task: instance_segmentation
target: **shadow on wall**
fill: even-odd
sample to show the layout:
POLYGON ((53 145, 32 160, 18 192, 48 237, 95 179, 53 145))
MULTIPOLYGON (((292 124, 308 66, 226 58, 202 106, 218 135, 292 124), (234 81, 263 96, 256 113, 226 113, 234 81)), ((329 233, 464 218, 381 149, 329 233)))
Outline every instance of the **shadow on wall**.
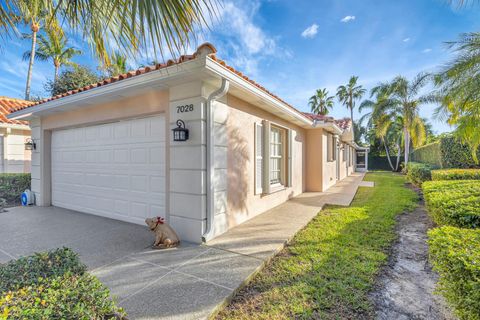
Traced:
POLYGON ((234 220, 236 215, 241 214, 248 215, 247 198, 249 190, 249 184, 248 165, 250 161, 249 146, 247 139, 242 134, 242 130, 230 123, 228 126, 228 177, 228 210, 230 211, 229 218, 234 220))

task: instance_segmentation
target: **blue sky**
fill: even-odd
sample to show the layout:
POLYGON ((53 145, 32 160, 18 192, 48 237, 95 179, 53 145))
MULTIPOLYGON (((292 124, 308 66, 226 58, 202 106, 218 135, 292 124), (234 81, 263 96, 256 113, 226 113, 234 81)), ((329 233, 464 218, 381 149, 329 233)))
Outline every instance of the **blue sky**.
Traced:
MULTIPOLYGON (((463 32, 479 31, 480 22, 478 18, 479 7, 458 9, 449 5, 447 0, 361 0, 304 1, 300 0, 225 0, 220 10, 218 19, 211 22, 211 28, 198 35, 198 43, 209 40, 216 46, 220 57, 303 111, 308 111, 308 99, 316 89, 326 87, 332 95, 338 86, 347 82, 351 75, 359 75, 359 82, 368 89, 383 81, 389 80, 399 74, 411 78, 421 71, 435 71, 451 59, 452 55, 446 48, 444 42, 454 40, 463 32)), ((28 40, 10 39, 2 44, 0 52, 0 95, 22 97, 28 63, 21 59, 22 53, 29 48, 28 40)), ((53 66, 47 62, 35 62, 32 89, 32 93, 46 96, 43 85, 47 79, 53 78, 53 66)), ((79 37, 71 35, 71 44, 82 49, 86 53, 74 61, 96 68, 97 63, 79 37)), ((147 49, 138 59, 130 59, 131 68, 152 59, 152 54, 147 49)), ((342 118, 350 113, 337 102, 331 115, 342 118)), ((435 131, 440 132, 451 130, 446 124, 431 119, 435 131)), ((434 106, 424 106, 421 111, 422 116, 431 118, 434 106)))

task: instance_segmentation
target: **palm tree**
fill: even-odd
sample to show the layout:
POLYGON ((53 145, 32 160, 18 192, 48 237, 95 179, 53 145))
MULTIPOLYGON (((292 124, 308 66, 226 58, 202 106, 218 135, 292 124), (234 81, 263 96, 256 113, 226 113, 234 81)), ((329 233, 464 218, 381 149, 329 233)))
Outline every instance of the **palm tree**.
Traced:
POLYGON ((127 64, 127 57, 119 52, 118 51, 114 53, 110 59, 110 65, 105 68, 108 75, 111 77, 121 74, 125 73, 127 72, 129 68, 127 64))
POLYGON ((328 92, 326 88, 322 88, 324 89, 317 89, 315 95, 312 96, 309 100, 309 104, 313 113, 318 114, 325 115, 329 113, 329 109, 333 108, 334 103, 333 101, 334 97, 332 96, 328 96, 328 92))
MULTIPOLYGON (((35 59, 43 61, 51 60, 53 64, 55 72, 54 75, 54 82, 56 82, 58 78, 59 70, 62 66, 74 66, 75 64, 71 60, 74 56, 82 53, 81 51, 71 47, 67 47, 67 39, 63 31, 57 27, 51 27, 47 29, 46 36, 40 35, 38 37, 38 49, 36 50, 35 59)), ((24 60, 30 59, 32 55, 30 51, 26 51, 23 56, 24 60)))
POLYGON ((351 116, 352 124, 354 124, 353 113, 355 106, 356 101, 362 98, 366 91, 361 85, 357 85, 358 76, 352 76, 349 80, 348 85, 342 85, 337 88, 337 94, 338 100, 350 110, 351 116))
POLYGON ((471 147, 472 155, 478 162, 476 151, 480 145, 480 101, 480 32, 461 34, 459 41, 447 43, 457 54, 456 58, 443 69, 440 73, 436 75, 436 83, 439 88, 438 97, 441 105, 437 110, 437 116, 448 121, 449 125, 456 125, 456 134, 471 147))
MULTIPOLYGON (((109 64, 109 55, 114 49, 119 49, 122 53, 133 56, 138 50, 152 47, 156 53, 163 54, 162 48, 167 48, 174 56, 183 53, 188 46, 195 39, 193 35, 195 31, 206 26, 211 18, 215 18, 218 10, 217 0, 179 0, 123 1, 101 0, 5 0, 0 2, 0 26, 3 38, 16 34, 15 20, 11 16, 18 15, 30 24, 35 35, 40 25, 40 13, 44 12, 52 14, 60 21, 64 21, 67 26, 74 31, 82 34, 102 63, 109 64)), ((31 59, 33 63, 34 55, 32 50, 31 59)), ((32 36, 32 49, 35 43, 32 36)))
POLYGON ((388 114, 392 117, 397 117, 401 119, 403 129, 404 161, 408 164, 411 142, 415 146, 419 146, 423 144, 426 138, 425 125, 422 118, 419 115, 419 109, 421 105, 432 101, 431 95, 420 96, 420 91, 427 83, 430 79, 430 75, 426 73, 419 73, 411 82, 404 77, 400 76, 395 78, 390 82, 386 83, 382 83, 371 90, 371 95, 378 95, 382 97, 383 101, 377 108, 377 113, 384 113, 388 114))
MULTIPOLYGON (((8 9, 12 10, 12 8, 3 8, 1 11, 13 17, 13 19, 8 19, 0 21, 0 25, 8 26, 16 21, 20 21, 24 24, 29 26, 31 33, 29 37, 31 40, 31 44, 29 64, 26 83, 25 94, 25 100, 29 100, 32 74, 36 50, 37 34, 45 21, 49 18, 49 14, 51 11, 51 5, 50 1, 42 0, 18 0, 15 4, 16 10, 10 12, 8 9)), ((0 5, 1 6, 9 5, 10 1, 3 1, 0 5)), ((0 19, 4 19, 4 15, 0 14, 0 19)), ((6 29, 7 33, 10 29, 6 29)))
POLYGON ((374 136, 379 139, 380 139, 384 146, 387 159, 392 171, 398 171, 400 155, 401 153, 401 136, 403 125, 403 119, 394 113, 387 113, 383 105, 388 100, 388 96, 383 95, 380 92, 376 94, 375 100, 364 100, 359 107, 359 111, 366 109, 372 110, 362 116, 359 121, 360 126, 368 118, 367 127, 374 132, 374 136), (396 165, 394 166, 391 160, 390 151, 390 141, 394 141, 397 150, 396 165))

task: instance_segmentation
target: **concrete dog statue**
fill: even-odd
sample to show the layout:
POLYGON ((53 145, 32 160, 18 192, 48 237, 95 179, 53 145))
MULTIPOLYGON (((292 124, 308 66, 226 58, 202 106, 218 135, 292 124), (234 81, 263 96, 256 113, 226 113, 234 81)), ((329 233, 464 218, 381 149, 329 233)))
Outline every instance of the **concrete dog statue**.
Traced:
POLYGON ((151 231, 155 232, 155 240, 152 246, 153 249, 163 249, 175 247, 180 243, 180 241, 177 235, 173 229, 165 222, 164 218, 160 217, 156 217, 150 218, 145 219, 145 222, 151 231))

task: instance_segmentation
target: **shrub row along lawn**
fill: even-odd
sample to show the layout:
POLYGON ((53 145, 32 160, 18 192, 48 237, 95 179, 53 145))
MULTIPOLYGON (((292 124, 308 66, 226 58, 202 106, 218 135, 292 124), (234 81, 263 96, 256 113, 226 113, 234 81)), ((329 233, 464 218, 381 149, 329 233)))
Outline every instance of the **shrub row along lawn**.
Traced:
POLYGON ((454 309, 458 317, 462 319, 476 320, 480 319, 480 229, 464 229, 448 226, 443 227, 435 228, 429 232, 429 243, 430 259, 435 269, 440 275, 437 290, 445 297, 447 301, 454 309))
POLYGON ((428 211, 439 228, 435 228, 428 233, 430 258, 434 268, 439 274, 438 292, 442 294, 453 308, 460 319, 479 320, 480 316, 480 179, 480 170, 465 169, 432 170, 432 181, 423 183, 422 187, 428 211), (463 180, 465 179, 478 179, 476 180, 463 180))
POLYGON ((449 180, 445 181, 432 181, 423 183, 423 190, 427 208, 435 223, 439 225, 450 225, 465 228, 475 228, 480 227, 480 180, 449 180))
POLYGON ((409 162, 405 170, 406 175, 408 180, 413 184, 417 186, 422 186, 423 182, 432 180, 437 181, 442 180, 480 180, 480 169, 446 169, 432 170, 432 167, 428 164, 413 162, 409 162))
POLYGON ((432 179, 432 175, 431 173, 432 169, 430 165, 422 163, 413 162, 409 162, 406 167, 405 170, 406 175, 408 180, 413 184, 420 187, 421 186, 423 182, 428 181, 432 179))
POLYGON ((328 207, 323 210, 310 222, 306 228, 298 233, 290 244, 259 273, 248 286, 239 292, 231 303, 218 315, 218 319, 305 319, 320 318, 345 319, 372 318, 373 309, 368 297, 380 267, 387 261, 389 248, 396 236, 394 231, 395 217, 399 214, 416 206, 418 198, 414 192, 404 187, 405 177, 391 172, 368 173, 366 180, 375 181, 375 188, 359 188, 351 207, 328 207))
POLYGON ((109 290, 94 277, 86 272, 86 266, 80 262, 77 255, 67 248, 61 248, 50 252, 38 253, 32 256, 24 257, 0 266, 0 319, 112 319, 121 319, 124 315, 123 310, 117 307, 115 303, 110 297, 109 290))
POLYGON ((432 180, 480 180, 480 169, 444 169, 442 170, 432 170, 431 175, 432 180))

